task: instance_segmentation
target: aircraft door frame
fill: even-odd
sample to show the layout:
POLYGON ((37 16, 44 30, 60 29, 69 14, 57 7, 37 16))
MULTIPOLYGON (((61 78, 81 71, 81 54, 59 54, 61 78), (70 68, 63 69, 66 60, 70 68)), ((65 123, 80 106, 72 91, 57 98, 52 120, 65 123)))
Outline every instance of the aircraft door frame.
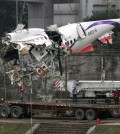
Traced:
POLYGON ((78 24, 77 27, 77 31, 80 38, 84 39, 86 36, 85 30, 84 29, 82 25, 80 24, 78 24))

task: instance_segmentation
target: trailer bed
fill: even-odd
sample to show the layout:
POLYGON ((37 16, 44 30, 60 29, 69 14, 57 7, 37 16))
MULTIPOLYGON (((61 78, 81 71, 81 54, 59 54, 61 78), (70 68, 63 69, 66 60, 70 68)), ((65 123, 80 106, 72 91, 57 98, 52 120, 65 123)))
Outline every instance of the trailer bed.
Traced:
POLYGON ((116 115, 120 115, 120 105, 115 105, 97 104, 82 104, 78 103, 74 104, 70 103, 61 103, 55 102, 57 103, 43 102, 32 102, 18 101, 14 100, 16 101, 8 101, 0 102, 0 116, 4 117, 5 109, 7 114, 7 112, 12 115, 13 118, 17 118, 20 116, 27 115, 35 114, 39 114, 48 113, 54 115, 63 115, 67 114, 67 112, 74 114, 74 116, 78 119, 84 119, 85 115, 87 119, 94 119, 96 116, 104 112, 107 116, 109 112, 110 113, 116 116, 116 115), (93 117, 91 118, 91 116, 95 116, 93 117), (17 114, 19 113, 19 116, 17 114))

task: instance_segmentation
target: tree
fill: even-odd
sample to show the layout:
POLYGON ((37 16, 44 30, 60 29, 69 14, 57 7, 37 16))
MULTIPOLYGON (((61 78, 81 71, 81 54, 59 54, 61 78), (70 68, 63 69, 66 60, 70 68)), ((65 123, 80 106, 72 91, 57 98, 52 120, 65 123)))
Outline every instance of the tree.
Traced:
MULTIPOLYGON (((117 76, 115 72, 116 72, 118 66, 118 62, 119 62, 117 58, 116 58, 114 54, 115 54, 119 53, 120 47, 120 25, 118 26, 117 27, 113 29, 114 34, 113 37, 113 43, 112 45, 108 43, 106 44, 105 45, 97 41, 93 42, 95 50, 99 51, 101 55, 102 54, 104 53, 103 57, 104 61, 103 62, 104 62, 103 66, 104 64, 103 71, 104 69, 106 73, 105 79, 116 80, 120 77, 118 76, 117 76), (108 62, 105 62, 106 61, 108 62)), ((111 19, 115 19, 120 17, 118 13, 115 11, 113 11, 107 10, 103 12, 99 12, 93 13, 93 15, 84 19, 86 21, 91 21, 102 20, 111 19)), ((98 65, 97 69, 99 73, 101 70, 101 74, 102 72, 101 66, 99 66, 98 65)), ((103 63, 102 62, 102 61, 101 60, 100 65, 103 63)))
MULTIPOLYGON (((100 20, 113 19, 119 18, 120 16, 118 13, 119 12, 113 11, 103 11, 101 12, 94 12, 92 16, 85 18, 84 21, 93 21, 100 20)), ((117 27, 113 30, 117 36, 117 32, 118 34, 120 31, 120 26, 117 27)))
MULTIPOLYGON (((7 32, 9 32, 15 29, 16 27, 16 3, 13 1, 6 1, 2 0, 1 2, 0 0, 0 37, 5 36, 3 35, 7 32)), ((19 21, 20 20, 22 8, 23 6, 23 2, 18 2, 18 8, 19 14, 18 12, 19 17, 19 21)), ((27 28, 27 6, 26 4, 25 13, 23 16, 23 21, 22 21, 26 26, 27 28)))

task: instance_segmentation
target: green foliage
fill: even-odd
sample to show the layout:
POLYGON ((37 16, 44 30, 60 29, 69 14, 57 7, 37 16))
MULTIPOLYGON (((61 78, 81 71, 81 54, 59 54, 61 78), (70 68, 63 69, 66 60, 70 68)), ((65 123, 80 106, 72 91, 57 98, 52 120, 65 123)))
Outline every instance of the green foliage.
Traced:
MULTIPOLYGON (((5 36, 3 35, 7 32, 9 32, 15 29, 16 27, 16 3, 13 1, 5 1, 7 0, 3 1, 4 0, 0 1, 0 37, 5 36)), ((27 6, 26 6, 24 14, 22 19, 24 20, 21 22, 27 26, 27 19, 28 21, 27 16, 27 6)), ((19 20, 20 20, 22 10, 23 4, 23 2, 18 2, 18 8, 19 14, 18 12, 19 20)))
POLYGON ((17 123, 19 124, 17 124, 13 123, 15 124, 7 123, 1 123, 0 126, 0 134, 25 134, 30 128, 31 127, 30 124, 24 124, 26 123, 22 124, 17 123))
POLYGON ((94 130, 94 131, 89 134, 120 134, 120 129, 119 125, 117 125, 111 126, 113 125, 109 126, 101 125, 102 126, 97 126, 94 130))
POLYGON ((120 17, 120 15, 115 11, 104 11, 102 12, 97 12, 93 13, 93 15, 84 19, 84 21, 92 21, 101 20, 111 19, 115 18, 113 19, 118 18, 120 17))

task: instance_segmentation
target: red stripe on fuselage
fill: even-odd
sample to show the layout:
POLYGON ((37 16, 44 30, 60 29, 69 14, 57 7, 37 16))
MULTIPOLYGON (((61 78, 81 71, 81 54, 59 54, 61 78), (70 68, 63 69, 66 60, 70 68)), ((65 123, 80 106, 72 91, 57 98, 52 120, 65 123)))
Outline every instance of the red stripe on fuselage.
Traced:
POLYGON ((75 53, 75 54, 79 54, 83 53, 90 52, 94 51, 94 49, 92 45, 93 44, 90 44, 85 47, 81 49, 76 52, 75 53))

